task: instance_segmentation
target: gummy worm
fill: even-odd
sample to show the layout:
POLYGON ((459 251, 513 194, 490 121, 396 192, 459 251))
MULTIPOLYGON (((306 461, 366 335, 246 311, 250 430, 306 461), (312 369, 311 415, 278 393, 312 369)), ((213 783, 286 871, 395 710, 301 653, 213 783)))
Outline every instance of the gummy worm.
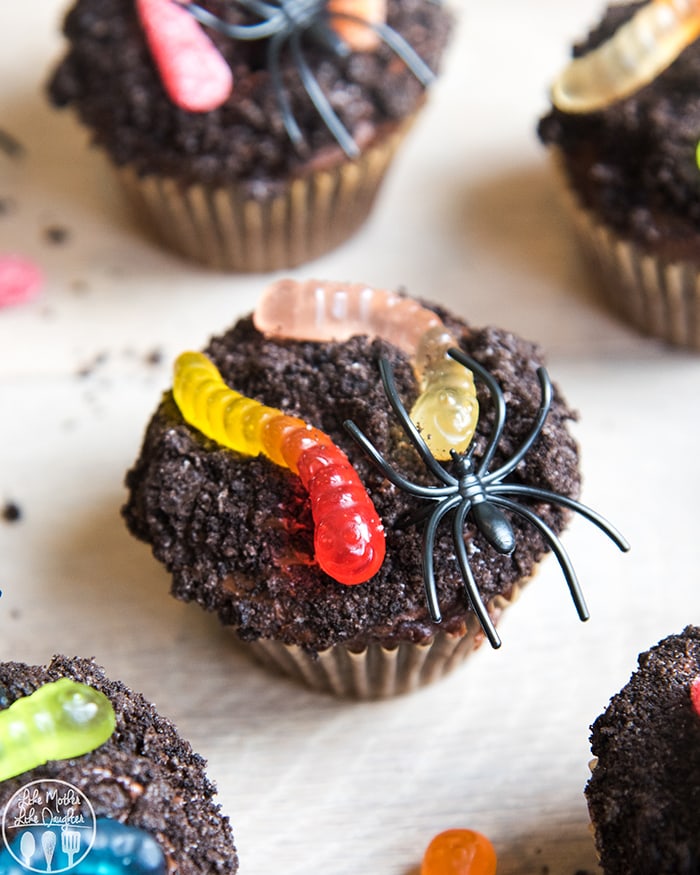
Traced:
POLYGON ((700 0, 652 0, 641 8, 602 45, 569 63, 552 86, 552 103, 562 111, 572 113, 587 113, 602 109, 618 100, 628 96, 653 80, 675 60, 681 52, 700 36, 700 0))
POLYGON ((233 90, 233 77, 229 66, 213 42, 190 14, 178 3, 171 0, 135 0, 137 13, 150 51, 168 96, 179 107, 190 112, 208 112, 222 105, 233 90))
POLYGON ((695 679, 691 685, 691 700, 696 714, 700 718, 700 677, 695 679))
POLYGON ((314 526, 314 545, 316 558, 323 571, 340 583, 352 585, 366 581, 378 571, 386 554, 384 530, 372 501, 347 457, 326 434, 301 420, 240 394, 225 383, 215 365, 201 353, 185 352, 176 359, 174 371, 173 396, 185 420, 208 437, 225 447, 250 456, 263 454, 276 464, 298 475, 309 495, 314 526))
POLYGON ((0 781, 6 780, 52 760, 70 759, 92 751, 109 739, 115 729, 115 714, 110 700, 98 690, 68 678, 62 678, 57 681, 45 684, 30 695, 21 698, 0 712, 0 781))
POLYGON ((472 830, 452 828, 440 833, 432 839, 425 852, 419 875, 496 875, 497 865, 496 853, 490 841, 482 834, 472 830))
POLYGON ((145 830, 125 824, 110 818, 98 818, 96 822, 95 840, 89 853, 82 862, 70 870, 75 875, 92 875, 97 872, 103 872, 115 875, 122 873, 133 875, 167 875, 167 866, 164 854, 158 842, 145 830))
POLYGON ((436 459, 449 459, 452 451, 463 453, 472 440, 478 417, 478 402, 472 373, 447 355, 447 349, 459 345, 437 315, 411 298, 363 285, 311 280, 302 282, 285 278, 269 286, 262 295, 253 317, 256 328, 266 336, 326 342, 330 340, 346 340, 356 334, 382 337, 411 356, 421 393, 409 414, 436 459))

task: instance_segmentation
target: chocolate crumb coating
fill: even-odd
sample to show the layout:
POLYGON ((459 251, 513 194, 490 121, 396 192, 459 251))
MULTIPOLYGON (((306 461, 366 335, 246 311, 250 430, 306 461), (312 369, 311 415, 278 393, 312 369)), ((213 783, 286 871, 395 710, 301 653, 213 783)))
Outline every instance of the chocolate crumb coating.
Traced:
MULTIPOLYGON (((696 161, 696 148, 700 134, 700 95, 696 84, 700 81, 700 41, 695 41, 656 79, 630 96, 596 112, 580 114, 566 113, 554 108, 539 122, 538 133, 544 144, 559 147, 568 177, 582 203, 621 235, 635 240, 651 250, 672 258, 697 259, 700 245, 700 173, 696 161)), ((573 51, 574 57, 584 54, 602 43, 643 4, 637 2, 609 5, 601 22, 573 51)))
MULTIPOLYGON (((428 615, 421 570, 422 525, 414 523, 423 504, 386 481, 344 430, 343 420, 352 419, 392 464, 413 481, 436 485, 391 412, 379 378, 378 361, 383 355, 392 363, 400 396, 409 409, 418 392, 409 358, 385 340, 358 336, 337 344, 265 339, 254 327, 251 318, 242 318, 231 330, 212 340, 206 350, 231 388, 323 429, 349 457, 374 502, 387 534, 387 556, 379 572, 369 582, 348 588, 325 575, 314 562, 312 522, 307 497, 298 478, 263 457, 250 458, 220 447, 183 421, 169 391, 148 425, 140 455, 126 479, 129 495, 123 513, 131 533, 150 544, 155 555, 172 574, 172 593, 179 599, 196 602, 235 629, 243 640, 265 638, 299 645, 313 653, 340 642, 358 650, 371 641, 390 646, 401 641, 428 642, 438 629, 463 634, 468 608, 448 525, 441 525, 436 541, 435 570, 443 621, 438 628, 428 615)), ((509 415, 492 469, 511 456, 531 429, 541 396, 535 370, 543 360, 538 347, 494 327, 475 331, 440 309, 436 310, 464 349, 491 371, 504 390, 509 415)), ((573 414, 557 392, 540 438, 512 478, 574 497, 579 493, 578 449, 566 426, 573 414)), ((517 546, 511 557, 497 554, 469 522, 465 535, 476 581, 486 602, 499 594, 507 596, 529 577, 546 548, 538 532, 519 518, 513 517, 517 546)), ((474 445, 477 458, 485 449, 494 412, 487 391, 479 385, 481 416, 474 445)), ((568 516, 560 507, 538 503, 531 506, 558 533, 568 516)))
POLYGON ((0 663, 0 708, 6 708, 19 698, 30 694, 46 683, 69 677, 98 689, 111 700, 116 714, 116 728, 111 738, 97 749, 78 758, 48 763, 0 784, 0 810, 4 809, 14 793, 31 781, 50 779, 65 781, 82 791, 89 800, 97 817, 109 817, 147 831, 158 841, 165 855, 169 873, 181 875, 206 875, 238 872, 238 861, 230 823, 214 801, 215 787, 205 774, 205 762, 178 733, 170 721, 160 716, 141 694, 133 692, 120 682, 108 679, 101 668, 91 660, 58 655, 45 667, 13 662, 0 663))
POLYGON ((692 706, 690 687, 700 676, 700 627, 688 626, 681 634, 668 637, 639 657, 639 667, 625 687, 612 698, 607 709, 593 724, 591 738, 592 751, 597 761, 585 790, 601 863, 606 875, 697 875, 700 871, 700 717, 692 706))
MULTIPOLYGON (((65 19, 64 29, 70 48, 49 81, 49 97, 57 107, 72 105, 93 135, 94 142, 106 149, 117 165, 129 164, 140 174, 156 173, 189 183, 222 184, 247 180, 252 192, 301 173, 311 158, 316 162, 342 156, 335 141, 306 94, 288 48, 281 54, 281 75, 307 148, 296 153, 285 130, 266 62, 267 41, 234 41, 209 28, 205 29, 232 68, 235 90, 222 107, 206 113, 190 113, 177 108, 166 95, 140 28, 133 0, 79 0, 65 19)), ((423 101, 424 89, 402 61, 385 45, 372 52, 353 53, 341 60, 305 37, 303 41, 305 57, 338 116, 360 145, 368 145, 385 127, 411 115, 423 101)), ((451 30, 451 15, 431 0, 388 0, 388 24, 403 36, 435 73, 451 30)), ((259 20, 228 0, 201 0, 200 6, 234 24, 252 24, 259 20)))

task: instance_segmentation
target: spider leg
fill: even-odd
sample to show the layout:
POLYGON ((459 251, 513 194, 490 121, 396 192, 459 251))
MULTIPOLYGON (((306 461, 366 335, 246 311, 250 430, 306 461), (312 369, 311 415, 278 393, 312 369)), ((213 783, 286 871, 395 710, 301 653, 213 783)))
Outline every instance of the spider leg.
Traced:
POLYGON ((555 532, 540 518, 530 509, 516 502, 502 496, 489 494, 489 498, 495 503, 508 509, 525 519, 538 529, 556 556, 565 578, 580 619, 586 621, 590 615, 574 569, 567 552, 555 532))
POLYGON ((408 68, 425 88, 435 80, 435 74, 406 40, 391 26, 378 22, 372 22, 352 14, 334 11, 329 14, 329 18, 338 18, 362 25, 374 31, 382 40, 405 63, 408 68))
POLYGON ((478 476, 482 477, 488 469, 502 434, 506 416, 506 409, 502 391, 500 387, 489 371, 484 368, 480 363, 468 356, 461 350, 457 348, 450 348, 447 353, 466 368, 476 374, 488 389, 495 407, 496 418, 494 428, 478 469, 478 476))
POLYGON ((380 372, 386 395, 394 412, 400 421, 404 430, 418 452, 424 463, 435 476, 444 483, 452 487, 458 485, 458 480, 445 470, 433 456, 402 403, 396 387, 391 366, 386 358, 381 358, 379 364, 380 372))
POLYGON ((344 426, 350 435, 358 444, 365 453, 386 478, 397 487, 413 495, 423 498, 435 500, 452 495, 455 491, 454 487, 431 487, 411 483, 389 464, 354 422, 348 420, 344 422, 344 426))
POLYGON ((443 517, 461 501, 460 495, 455 495, 451 499, 447 499, 435 508, 424 530, 423 537, 422 566, 425 593, 431 618, 436 623, 441 623, 442 617, 438 600, 434 571, 433 555, 435 538, 437 529, 443 517))
POLYGON ((488 488, 489 497, 495 494, 507 494, 512 493, 554 504, 559 504, 576 512, 594 524, 602 531, 624 552, 630 551, 630 544, 626 539, 612 524, 596 511, 572 498, 546 490, 522 484, 497 484, 488 488))
POLYGON ((303 135, 294 115, 288 95, 283 83, 279 65, 279 57, 282 45, 287 35, 282 32, 273 36, 267 44, 267 62, 273 87, 278 104, 283 123, 289 137, 293 144, 298 145, 303 141, 303 135))
POLYGON ((304 89, 324 122, 338 143, 349 158, 357 158, 360 153, 359 148, 335 112, 306 61, 303 54, 299 33, 291 32, 290 41, 293 57, 298 70, 304 89))
POLYGON ((242 40, 253 40, 262 39, 273 36, 283 29, 285 20, 278 7, 256 0, 238 0, 244 7, 264 19, 261 23, 250 25, 235 25, 225 21, 194 2, 184 3, 184 7, 201 24, 232 38, 242 40))
POLYGON ((484 483, 492 483, 502 479, 513 471, 529 451, 540 433, 550 409, 553 393, 551 381, 545 368, 539 367, 536 372, 540 385, 541 398, 537 415, 530 432, 521 446, 511 458, 500 468, 487 474, 483 479, 484 483))
POLYGON ((480 463, 477 473, 484 483, 490 483, 501 479, 513 471, 528 452, 540 433, 551 405, 552 395, 551 381, 545 368, 541 367, 537 368, 537 375, 540 385, 541 399, 537 415, 531 431, 521 446, 508 462, 495 471, 487 473, 494 454, 501 437, 506 415, 505 406, 502 390, 491 374, 477 362, 455 347, 448 351, 450 356, 475 373, 486 385, 496 406, 496 424, 488 445, 480 463))
POLYGON ((465 587, 471 606, 479 621, 481 626, 491 645, 495 650, 501 646, 501 640, 482 600, 470 566, 466 546, 464 540, 464 528, 466 517, 471 506, 471 502, 463 500, 457 509, 453 522, 453 535, 456 552, 465 587))
POLYGON ((340 58, 347 58, 351 53, 351 49, 347 42, 332 30, 328 23, 329 15, 324 15, 323 17, 313 21, 308 28, 310 35, 321 45, 340 58))

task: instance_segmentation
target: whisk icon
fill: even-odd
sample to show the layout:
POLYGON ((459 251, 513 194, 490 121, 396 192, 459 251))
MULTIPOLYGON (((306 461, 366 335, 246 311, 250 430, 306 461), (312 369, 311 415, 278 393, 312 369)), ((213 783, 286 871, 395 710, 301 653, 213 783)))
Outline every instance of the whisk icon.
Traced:
POLYGON ((47 866, 46 872, 52 872, 52 862, 56 844, 56 836, 54 832, 50 830, 46 830, 41 837, 41 843, 42 849, 47 866))

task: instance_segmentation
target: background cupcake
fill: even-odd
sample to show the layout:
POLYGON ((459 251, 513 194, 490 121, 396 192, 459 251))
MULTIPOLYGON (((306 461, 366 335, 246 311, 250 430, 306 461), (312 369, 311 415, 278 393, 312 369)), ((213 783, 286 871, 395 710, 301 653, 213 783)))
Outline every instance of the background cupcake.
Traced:
MULTIPOLYGON (((204 772, 204 761, 178 733, 171 722, 157 714, 155 708, 120 682, 110 680, 92 660, 57 656, 45 667, 13 662, 0 663, 0 736, 4 740, 0 761, 4 780, 0 781, 0 810, 3 814, 5 844, 0 852, 0 871, 15 874, 33 867, 32 871, 59 871, 80 866, 100 866, 99 871, 114 871, 118 853, 131 848, 130 871, 152 875, 171 873, 236 873, 238 860, 229 823, 214 801, 215 788, 204 772), (63 752, 41 717, 41 708, 31 704, 31 720, 21 749, 51 760, 16 775, 11 762, 19 755, 10 740, 19 727, 11 731, 4 721, 4 710, 19 702, 27 709, 28 697, 44 685, 68 678, 86 685, 106 697, 113 709, 113 730, 103 742, 79 756, 63 752), (48 803, 52 790, 62 789, 77 795, 70 820, 65 821, 66 829, 37 829, 30 814, 31 809, 51 811, 50 827, 59 811, 48 803), (13 828, 13 814, 25 787, 34 786, 37 800, 31 803, 32 793, 25 799, 23 819, 27 828, 13 828), (74 842, 67 842, 63 834, 72 828, 74 842), (94 844, 88 850, 88 839, 95 828, 94 844)), ((53 711, 54 725, 66 729, 53 711)), ((91 701, 86 707, 97 711, 98 705, 91 701)))
MULTIPOLYGON (((314 522, 301 480, 263 455, 241 455, 206 437, 184 418, 168 392, 148 426, 140 456, 126 478, 130 494, 123 513, 131 532, 151 545, 155 555, 173 575, 172 594, 214 612, 263 658, 312 686, 344 695, 376 697, 413 689, 448 671, 483 641, 485 635, 466 594, 450 523, 438 526, 433 550, 437 605, 443 619, 438 626, 426 602, 423 570, 425 502, 389 482, 353 441, 343 424, 350 419, 404 477, 420 486, 434 484, 435 477, 401 429, 380 380, 380 360, 385 358, 393 371, 399 396, 409 408, 419 392, 411 357, 393 343, 358 330, 347 339, 324 342, 265 336, 248 316, 208 345, 206 352, 227 384, 245 396, 297 417, 321 430, 347 455, 375 507, 386 537, 386 557, 370 579, 349 587, 325 573, 314 553, 314 522)), ((498 329, 475 329, 441 309, 409 302, 415 318, 429 313, 461 348, 490 371, 508 399, 505 426, 490 468, 495 471, 522 445, 537 418, 541 394, 537 371, 542 355, 534 345, 498 329)), ((527 519, 512 516, 515 548, 508 556, 498 551, 470 520, 465 527, 466 550, 480 596, 494 622, 532 574, 546 547, 538 531, 527 519)), ((576 496, 579 488, 578 453, 566 426, 572 414, 557 392, 544 428, 513 479, 567 496, 576 496)), ((494 430, 494 398, 479 384, 480 417, 474 444, 474 457, 482 457, 494 430)), ((562 531, 567 513, 561 506, 538 501, 533 509, 555 533, 562 531)), ((316 293, 331 284, 289 282, 276 285, 285 301, 299 288, 316 293)), ((381 292, 360 286, 348 287, 362 292, 367 313, 381 292)), ((408 300, 392 295, 394 313, 408 300)), ((211 396, 211 405, 229 403, 211 396)), ((193 406, 210 404, 201 396, 193 406)))
POLYGON ((369 26, 356 25, 348 32, 346 14, 369 16, 370 12, 347 3, 310 2, 305 12, 315 24, 292 27, 274 54, 272 38, 250 39, 261 19, 247 10, 247 3, 207 0, 198 6, 209 23, 204 27, 175 0, 79 0, 64 22, 70 49, 49 83, 50 99, 58 106, 72 106, 113 161, 141 213, 150 218, 165 244, 186 256, 227 271, 271 270, 303 263, 340 244, 365 221, 394 152, 425 99, 425 87, 438 67, 450 30, 450 15, 429 0, 393 0, 373 18, 381 27, 390 26, 400 42, 397 55, 369 26), (195 61, 180 71, 169 27, 187 30, 179 54, 195 53, 195 61), (220 89, 207 101, 209 67, 196 58, 200 50, 211 60, 211 78, 222 77, 220 89), (298 37, 305 73, 293 49, 298 37), (183 81, 187 94, 178 98, 183 81))
POLYGON ((623 689, 612 698, 606 710, 592 725, 591 746, 595 759, 591 777, 586 787, 586 795, 604 875, 656 875, 661 872, 682 875, 697 873, 700 862, 700 627, 688 626, 681 634, 671 635, 639 657, 639 666, 623 689))
POLYGON ((641 331, 678 345, 700 349, 700 298, 697 279, 700 262, 700 174, 696 152, 700 137, 700 104, 697 99, 697 83, 700 72, 700 47, 696 41, 699 13, 660 2, 609 5, 601 22, 574 51, 575 58, 554 83, 552 110, 539 122, 539 136, 551 150, 563 177, 573 208, 577 232, 604 285, 605 295, 617 312, 641 331))

